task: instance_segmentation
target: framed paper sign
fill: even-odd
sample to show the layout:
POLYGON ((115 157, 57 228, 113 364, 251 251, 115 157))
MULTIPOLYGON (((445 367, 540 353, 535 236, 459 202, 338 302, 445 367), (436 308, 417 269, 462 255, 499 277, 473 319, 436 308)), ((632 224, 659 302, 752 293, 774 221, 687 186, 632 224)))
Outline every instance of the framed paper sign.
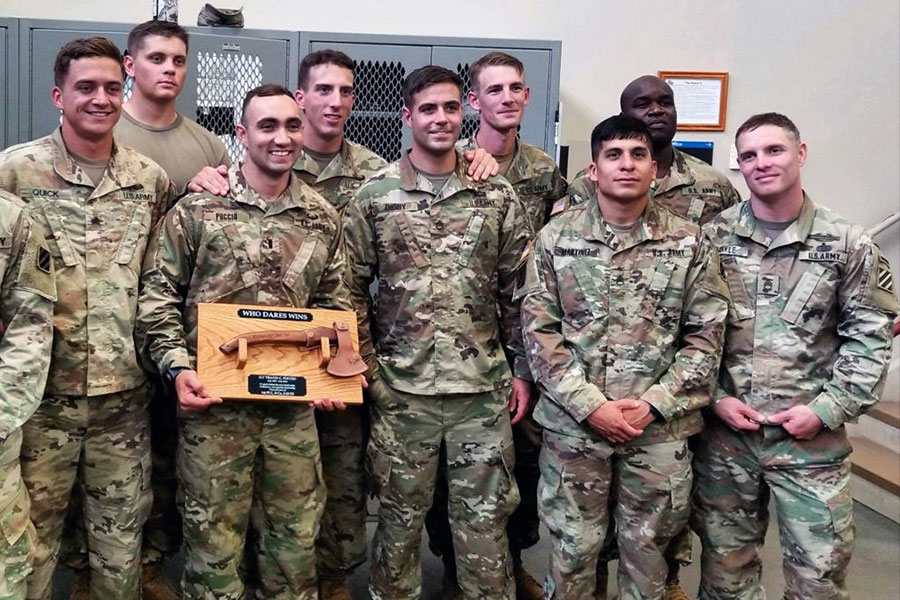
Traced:
POLYGON ((684 131, 724 131, 727 100, 728 72, 661 71, 660 71, 657 75, 672 88, 677 112, 677 129, 684 131))

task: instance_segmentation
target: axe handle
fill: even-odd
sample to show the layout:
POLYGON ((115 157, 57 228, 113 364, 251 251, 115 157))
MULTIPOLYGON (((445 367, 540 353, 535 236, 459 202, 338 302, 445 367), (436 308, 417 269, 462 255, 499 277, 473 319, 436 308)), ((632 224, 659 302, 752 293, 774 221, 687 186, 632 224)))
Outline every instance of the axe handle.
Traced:
POLYGON ((260 344, 293 344, 309 348, 314 348, 319 345, 321 338, 327 338, 330 344, 337 344, 337 336, 333 328, 320 328, 303 331, 262 331, 240 334, 220 345, 219 350, 225 354, 229 354, 237 350, 241 339, 245 339, 248 346, 260 344))

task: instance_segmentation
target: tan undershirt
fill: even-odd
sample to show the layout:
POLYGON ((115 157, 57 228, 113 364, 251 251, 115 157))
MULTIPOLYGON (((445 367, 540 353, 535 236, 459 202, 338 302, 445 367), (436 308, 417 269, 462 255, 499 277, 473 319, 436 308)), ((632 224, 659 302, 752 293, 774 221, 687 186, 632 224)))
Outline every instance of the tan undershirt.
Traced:
POLYGON ((304 147, 304 152, 317 164, 320 174, 328 166, 334 157, 340 153, 340 150, 330 153, 323 153, 304 147))

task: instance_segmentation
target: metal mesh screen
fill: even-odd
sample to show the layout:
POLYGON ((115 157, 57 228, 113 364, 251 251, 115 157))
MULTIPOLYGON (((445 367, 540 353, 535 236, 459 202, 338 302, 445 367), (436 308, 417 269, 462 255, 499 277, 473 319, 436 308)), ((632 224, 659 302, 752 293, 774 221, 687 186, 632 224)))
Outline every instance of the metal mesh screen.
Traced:
POLYGON ((400 62, 368 61, 354 61, 355 67, 354 92, 355 92, 354 108, 345 125, 345 137, 368 148, 390 162, 397 160, 401 156, 402 146, 402 84, 407 71, 400 62))
POLYGON ((469 64, 456 63, 456 71, 463 83, 462 95, 464 104, 464 113, 460 139, 466 140, 473 135, 477 131, 479 123, 479 113, 470 106, 467 101, 468 93, 471 89, 471 82, 469 76, 469 64))
POLYGON ((262 59, 254 55, 235 53, 198 52, 197 109, 197 122, 220 138, 225 145, 233 164, 243 159, 244 151, 234 132, 234 126, 241 118, 241 107, 245 93, 263 83, 262 59))
POLYGON ((133 87, 134 81, 132 77, 126 76, 123 86, 123 103, 128 101, 131 97, 133 92, 133 87))

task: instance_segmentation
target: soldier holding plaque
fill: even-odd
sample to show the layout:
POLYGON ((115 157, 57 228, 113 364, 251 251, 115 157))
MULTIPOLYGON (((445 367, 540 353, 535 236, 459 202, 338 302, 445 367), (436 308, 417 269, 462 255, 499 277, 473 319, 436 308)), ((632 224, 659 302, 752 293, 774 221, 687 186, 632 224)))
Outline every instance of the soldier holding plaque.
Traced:
MULTIPOLYGON (((246 149, 246 160, 229 171, 230 192, 224 197, 208 193, 188 195, 171 210, 155 237, 144 267, 137 332, 144 350, 175 387, 179 402, 179 473, 184 496, 183 509, 186 563, 181 585, 184 598, 243 599, 245 590, 238 571, 252 503, 259 540, 260 595, 267 598, 316 599, 317 591, 314 542, 325 499, 313 409, 309 403, 225 402, 209 394, 195 371, 199 302, 349 310, 351 305, 344 274, 346 266, 340 218, 334 207, 290 172, 303 144, 300 111, 290 92, 279 86, 266 84, 247 93, 237 134, 246 149)), ((343 408, 343 401, 316 400, 315 407, 327 410, 343 408)))

